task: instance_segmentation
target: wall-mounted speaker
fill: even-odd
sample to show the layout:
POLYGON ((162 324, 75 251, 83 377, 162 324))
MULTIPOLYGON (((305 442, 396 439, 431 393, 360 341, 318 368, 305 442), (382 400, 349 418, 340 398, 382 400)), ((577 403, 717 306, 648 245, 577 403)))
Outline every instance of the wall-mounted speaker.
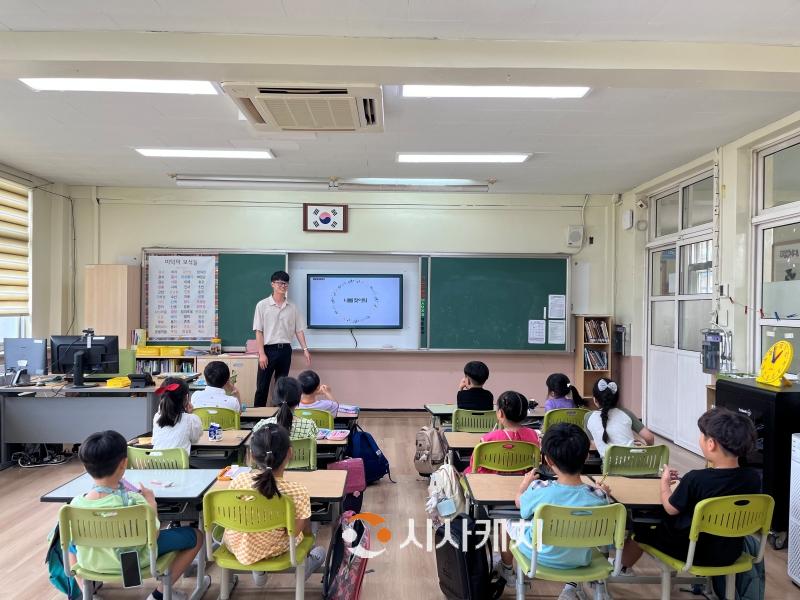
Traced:
POLYGON ((568 227, 567 242, 567 246, 580 248, 583 244, 584 232, 584 227, 579 225, 571 225, 568 227))

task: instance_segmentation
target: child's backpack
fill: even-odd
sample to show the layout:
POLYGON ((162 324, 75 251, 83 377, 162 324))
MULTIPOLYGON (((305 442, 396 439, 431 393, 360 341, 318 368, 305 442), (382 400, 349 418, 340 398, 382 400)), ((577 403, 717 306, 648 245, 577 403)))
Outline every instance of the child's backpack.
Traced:
POLYGON ((431 518, 435 526, 466 511, 466 503, 461 481, 461 476, 452 464, 445 462, 430 477, 428 491, 429 495, 426 504, 426 511, 431 518))
POLYGON ((370 484, 380 480, 383 476, 388 474, 389 480, 395 483, 391 477, 389 462, 380 449, 374 439, 372 435, 362 429, 359 425, 355 424, 351 430, 346 451, 347 455, 353 458, 361 458, 364 464, 366 483, 370 484))
POLYGON ((345 496, 342 505, 342 512, 351 511, 355 513, 360 513, 363 501, 363 494, 366 487, 365 469, 363 459, 359 458, 351 458, 328 464, 326 469, 333 470, 344 470, 347 472, 344 492, 345 496))
POLYGON ((477 530, 476 523, 471 516, 460 514, 448 523, 449 531, 447 525, 440 526, 435 530, 437 568, 440 589, 448 600, 495 600, 501 596, 507 582, 492 572, 491 530, 487 532, 486 540, 482 547, 477 548, 484 540, 482 533, 477 530))
POLYGON ((350 511, 343 513, 335 530, 332 535, 326 559, 323 581, 323 599, 328 600, 359 600, 361 588, 366 571, 367 558, 362 552, 360 557, 357 549, 370 550, 370 534, 369 529, 361 519, 350 522, 355 513, 350 511))
MULTIPOLYGON (((720 598, 735 598, 735 600, 765 600, 765 572, 764 559, 761 562, 754 564, 750 570, 736 574, 735 582, 735 594, 726 594, 726 576, 717 576, 712 578, 714 593, 720 598)), ((755 536, 746 536, 744 540, 744 551, 754 557, 758 556, 759 542, 755 536)))
POLYGON ((48 569, 50 581, 56 589, 65 594, 68 600, 77 600, 82 597, 82 593, 74 577, 68 576, 65 571, 65 560, 62 553, 59 525, 57 524, 48 537, 49 543, 45 559, 45 563, 48 569))
POLYGON ((414 464, 417 471, 420 475, 427 475, 432 473, 438 469, 445 461, 447 453, 447 444, 443 433, 439 430, 430 426, 425 426, 418 431, 416 435, 416 448, 414 458, 414 464))

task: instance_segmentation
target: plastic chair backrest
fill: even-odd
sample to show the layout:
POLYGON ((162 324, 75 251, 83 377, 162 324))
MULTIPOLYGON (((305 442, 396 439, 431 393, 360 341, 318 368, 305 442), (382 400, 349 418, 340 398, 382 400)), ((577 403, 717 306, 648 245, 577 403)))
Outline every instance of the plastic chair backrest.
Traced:
POLYGON ((603 475, 638 476, 659 476, 662 466, 669 463, 669 449, 666 445, 644 446, 632 446, 608 445, 603 462, 603 475))
POLYGON ((289 470, 316 470, 317 466, 317 443, 315 438, 302 438, 301 439, 291 440, 291 444, 293 455, 287 467, 289 470))
POLYGON ((554 409, 545 413, 542 428, 542 432, 546 431, 548 427, 560 423, 569 423, 574 424, 584 430, 584 421, 585 415, 591 412, 587 409, 581 408, 565 408, 563 409, 554 409))
MULTIPOLYGON (((154 510, 148 505, 139 505, 108 509, 80 508, 65 504, 59 511, 59 525, 62 553, 65 558, 65 572, 69 567, 67 558, 70 543, 79 546, 86 546, 98 548, 129 548, 146 546, 150 554, 151 574, 156 578, 157 547, 155 541, 157 537, 156 515, 154 510)), ((81 563, 82 568, 92 570, 92 565, 81 563)))
POLYGON ((497 424, 497 418, 495 410, 485 411, 475 411, 463 409, 454 409, 452 419, 452 432, 461 432, 484 433, 492 430, 497 424))
POLYGON ((473 471, 477 472, 480 467, 498 472, 516 472, 529 470, 538 466, 542 460, 539 447, 532 443, 523 441, 491 441, 478 443, 473 450, 473 471))
POLYGON ((534 513, 532 528, 532 538, 534 550, 537 544, 537 536, 541 535, 541 543, 560 547, 583 548, 591 548, 613 544, 618 550, 622 549, 625 539, 625 528, 627 516, 626 508, 622 504, 616 503, 610 505, 587 507, 559 506, 547 504, 538 505, 534 513), (541 527, 537 525, 541 520, 541 527))
POLYGON ((201 407, 194 409, 193 413, 200 417, 204 429, 208 428, 211 422, 219 424, 222 429, 240 429, 240 417, 239 413, 231 409, 218 407, 201 407))
POLYGON ((312 420, 316 424, 318 428, 333 429, 334 427, 334 417, 330 412, 317 409, 306 409, 298 407, 294 412, 295 415, 312 420))
POLYGON ((189 458, 186 452, 183 448, 178 448, 155 450, 129 446, 127 451, 128 461, 128 468, 135 469, 189 469, 189 458))
POLYGON ((291 561, 295 566, 295 508, 291 499, 285 494, 268 499, 256 490, 243 490, 229 489, 207 492, 203 498, 203 519, 205 532, 212 532, 215 524, 234 531, 252 533, 272 530, 280 528, 287 530, 291 561))

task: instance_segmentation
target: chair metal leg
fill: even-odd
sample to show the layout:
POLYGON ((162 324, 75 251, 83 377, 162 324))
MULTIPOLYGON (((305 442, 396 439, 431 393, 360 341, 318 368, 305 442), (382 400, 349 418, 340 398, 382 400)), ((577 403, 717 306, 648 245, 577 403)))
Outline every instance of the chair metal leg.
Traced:
POLYGON ((231 574, 228 570, 224 568, 220 568, 221 573, 220 584, 220 593, 219 600, 229 600, 231 592, 231 574))
POLYGON ((305 596, 305 560, 296 567, 295 571, 296 585, 295 584, 296 589, 295 600, 303 600, 305 596))
POLYGON ((93 600, 94 582, 91 581, 84 578, 83 583, 82 592, 82 596, 83 600, 93 600))
POLYGON ((172 581, 171 574, 169 571, 163 575, 161 579, 163 584, 163 596, 164 600, 172 600, 172 581))
POLYGON ((671 569, 663 563, 659 565, 662 571, 661 586, 661 600, 670 600, 671 594, 672 581, 671 576, 671 569))
POLYGON ((725 580, 726 584, 725 591, 725 600, 735 600, 736 596, 736 574, 727 574, 725 580))
POLYGON ((516 575, 516 600, 524 600, 525 595, 524 586, 524 572, 521 565, 517 564, 516 575))

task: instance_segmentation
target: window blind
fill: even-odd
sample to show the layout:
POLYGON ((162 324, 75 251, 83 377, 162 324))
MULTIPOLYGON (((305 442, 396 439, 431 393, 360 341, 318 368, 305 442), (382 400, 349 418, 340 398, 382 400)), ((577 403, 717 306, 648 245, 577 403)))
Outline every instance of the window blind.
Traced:
POLYGON ((29 208, 28 189, 6 180, 0 178, 0 316, 29 316, 29 208))

